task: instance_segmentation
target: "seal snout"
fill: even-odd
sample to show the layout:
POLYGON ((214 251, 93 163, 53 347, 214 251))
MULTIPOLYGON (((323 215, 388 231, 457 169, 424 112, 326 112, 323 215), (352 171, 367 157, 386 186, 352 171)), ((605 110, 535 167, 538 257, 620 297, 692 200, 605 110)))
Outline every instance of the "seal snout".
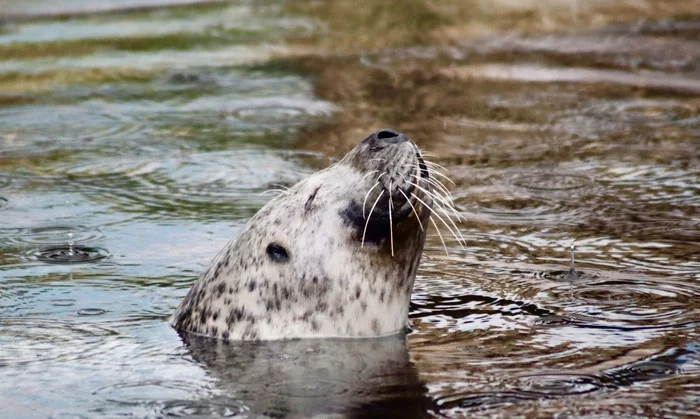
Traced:
POLYGON ((390 129, 382 129, 368 136, 363 142, 368 143, 371 151, 378 151, 383 149, 390 145, 397 144, 409 141, 407 136, 397 131, 390 129))

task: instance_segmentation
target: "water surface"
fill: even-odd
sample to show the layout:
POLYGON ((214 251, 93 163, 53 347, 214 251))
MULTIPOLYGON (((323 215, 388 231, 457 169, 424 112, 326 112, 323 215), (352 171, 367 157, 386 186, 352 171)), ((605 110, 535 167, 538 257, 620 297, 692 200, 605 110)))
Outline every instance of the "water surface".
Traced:
POLYGON ((394 2, 166 2, 93 0, 87 3, 0 1, 0 406, 4 417, 310 416, 327 413, 351 416, 444 417, 481 416, 685 417, 697 415, 700 384, 700 21, 692 2, 647 2, 645 9, 605 2, 545 2, 537 6, 451 2, 431 6, 422 1, 394 2), (291 184, 338 159, 367 134, 383 126, 404 130, 448 173, 465 249, 443 228, 444 246, 436 231, 430 232, 410 307, 411 333, 404 339, 223 344, 176 333, 165 321, 211 258, 272 195, 262 192, 291 184), (577 275, 569 276, 571 242, 575 242, 577 275))

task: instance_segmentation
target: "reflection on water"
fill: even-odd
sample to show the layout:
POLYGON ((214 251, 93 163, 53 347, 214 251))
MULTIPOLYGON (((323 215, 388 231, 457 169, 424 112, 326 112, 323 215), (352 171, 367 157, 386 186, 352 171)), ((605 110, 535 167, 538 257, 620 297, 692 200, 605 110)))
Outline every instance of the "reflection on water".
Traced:
POLYGON ((96 416, 299 417, 329 415, 367 417, 488 416, 682 417, 697 414, 700 316, 700 99, 700 26, 697 1, 650 1, 637 8, 623 2, 426 2, 422 0, 295 2, 93 0, 86 2, 0 1, 0 412, 9 417, 96 416), (364 341, 305 341, 226 344, 175 332, 164 322, 212 257, 271 196, 263 192, 287 186, 336 160, 370 131, 389 126, 409 133, 448 173, 465 247, 445 233, 446 250, 435 232, 430 232, 410 307, 411 333, 406 337, 364 341), (571 242, 575 243, 575 265, 571 264, 571 242))
POLYGON ((226 344, 185 334, 183 338, 194 360, 204 365, 227 392, 237 398, 247 414, 271 417, 307 417, 311 415, 337 413, 352 417, 370 414, 376 416, 391 414, 403 417, 426 417, 430 402, 411 362, 404 338, 400 336, 368 340, 306 340, 254 343, 234 343, 226 344))

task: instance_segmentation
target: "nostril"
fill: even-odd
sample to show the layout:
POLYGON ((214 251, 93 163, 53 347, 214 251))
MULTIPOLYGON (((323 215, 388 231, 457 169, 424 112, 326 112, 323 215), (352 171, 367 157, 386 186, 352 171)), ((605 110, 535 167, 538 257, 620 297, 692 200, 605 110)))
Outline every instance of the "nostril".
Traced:
POLYGON ((409 141, 408 137, 399 132, 392 129, 382 129, 371 134, 363 140, 363 144, 368 144, 370 151, 379 151, 391 145, 397 144, 409 141))
POLYGON ((399 136, 399 133, 392 131, 386 130, 382 130, 377 133, 377 139, 387 139, 394 138, 399 136))

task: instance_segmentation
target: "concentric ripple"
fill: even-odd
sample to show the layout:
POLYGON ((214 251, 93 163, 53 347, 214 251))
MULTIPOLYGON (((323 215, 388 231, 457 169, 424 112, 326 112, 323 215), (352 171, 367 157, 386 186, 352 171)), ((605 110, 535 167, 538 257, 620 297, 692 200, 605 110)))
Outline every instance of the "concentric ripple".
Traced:
POLYGON ((469 188, 460 188, 452 194, 455 206, 466 219, 497 224, 526 225, 546 223, 552 225, 574 224, 585 215, 585 209, 578 205, 579 200, 593 193, 595 184, 593 177, 557 170, 546 172, 534 171, 487 175, 478 181, 480 185, 469 188))
POLYGON ((107 310, 96 308, 88 308, 84 309, 78 310, 77 314, 81 316, 98 316, 107 313, 107 310))
POLYGON ((237 405, 235 400, 228 399, 217 402, 210 400, 170 400, 163 402, 161 407, 158 410, 167 417, 203 418, 220 417, 226 418, 229 417, 245 417, 248 409, 243 405, 237 405))
POLYGON ((593 392, 602 389, 604 386, 597 377, 591 375, 579 374, 556 373, 550 374, 543 373, 523 375, 509 381, 509 385, 514 387, 514 391, 520 394, 536 398, 541 397, 551 397, 575 395, 579 395, 593 392))
POLYGON ((95 102, 78 106, 72 105, 0 109, 0 124, 11 128, 4 131, 5 138, 9 136, 14 139, 4 146, 2 151, 6 154, 15 153, 25 156, 33 154, 43 154, 55 150, 63 151, 69 148, 75 151, 93 149, 96 144, 103 144, 135 134, 143 128, 132 116, 120 114, 102 104, 95 102), (81 140, 75 142, 76 137, 81 140))
POLYGON ((696 302, 700 296, 700 287, 666 279, 662 280, 651 278, 636 279, 624 277, 620 279, 607 278, 602 280, 578 281, 570 285, 557 286, 546 291, 549 296, 557 299, 567 312, 582 315, 603 324, 616 325, 621 328, 632 327, 658 328, 673 326, 682 326, 687 323, 695 321, 696 302))
POLYGON ((104 327, 82 322, 73 322, 42 318, 2 318, 0 322, 0 340, 2 340, 2 351, 0 351, 0 366, 15 365, 40 365, 47 362, 64 362, 87 358, 101 351, 102 346, 107 338, 117 335, 115 331, 104 327))
POLYGON ((243 101, 230 105, 227 111, 229 124, 235 132, 249 132, 278 133, 307 124, 316 119, 329 117, 333 113, 337 111, 336 107, 330 104, 314 100, 294 99, 280 97, 274 98, 255 99, 243 101))
POLYGON ((547 271, 545 270, 532 272, 531 274, 536 277, 553 281, 578 281, 598 279, 601 278, 601 273, 594 271, 586 271, 578 269, 569 269, 567 270, 551 270, 547 271))
POLYGON ((299 155, 294 154, 288 155, 262 149, 241 149, 225 152, 195 153, 155 159, 137 158, 110 159, 79 166, 59 167, 57 171, 66 171, 70 176, 75 187, 94 200, 105 202, 125 211, 144 211, 182 216, 201 216, 206 213, 228 217, 243 211, 251 214, 270 198, 259 195, 268 185, 295 183, 309 171, 298 162, 299 155), (261 164, 263 157, 267 163, 261 164))
POLYGON ((50 247, 66 245, 71 242, 83 244, 97 241, 103 238, 103 234, 98 229, 79 225, 74 226, 70 225, 56 225, 52 226, 44 226, 18 229, 4 234, 7 238, 7 243, 22 246, 45 246, 50 247))
POLYGON ((525 174, 514 182, 515 185, 528 189, 543 191, 566 191, 585 187, 593 183, 592 179, 586 176, 578 175, 555 173, 535 173, 533 174, 525 174))
POLYGON ((109 253, 104 249, 97 247, 90 247, 78 245, 66 246, 45 248, 29 252, 27 257, 44 262, 60 264, 69 263, 80 263, 93 262, 108 257, 109 253))
MULTIPOLYGON (((97 389, 94 393, 113 405, 117 409, 126 406, 143 408, 160 415, 179 417, 239 417, 247 412, 247 407, 234 399, 228 398, 200 399, 196 398, 204 391, 196 384, 188 381, 172 380, 165 381, 151 380, 127 382, 110 385, 97 389)), ((104 407, 105 412, 111 411, 112 407, 104 407)))
POLYGON ((39 287, 25 287, 21 288, 13 284, 0 283, 0 315, 9 315, 32 303, 37 295, 46 291, 39 287))
POLYGON ((534 222, 555 223, 570 223, 576 219, 577 209, 573 208, 565 201, 558 201, 536 197, 514 197, 488 198, 476 200, 472 197, 465 197, 455 194, 455 207, 468 220, 519 225, 527 225, 534 222))

